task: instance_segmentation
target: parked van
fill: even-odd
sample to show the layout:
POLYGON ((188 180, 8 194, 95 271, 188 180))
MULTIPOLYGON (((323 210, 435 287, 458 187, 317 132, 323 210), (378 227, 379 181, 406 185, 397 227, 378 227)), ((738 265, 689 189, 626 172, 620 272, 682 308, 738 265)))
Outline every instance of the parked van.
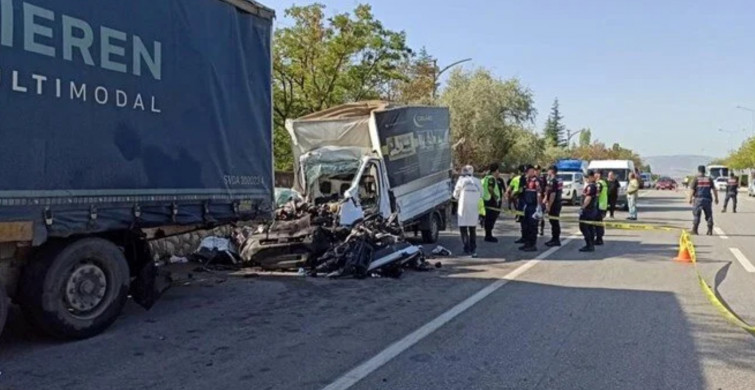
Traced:
POLYGON ((596 160, 590 162, 588 170, 603 171, 606 180, 609 172, 613 172, 616 178, 621 183, 617 205, 618 207, 624 210, 628 210, 627 191, 628 182, 630 173, 636 172, 635 169, 634 162, 630 160, 596 160))

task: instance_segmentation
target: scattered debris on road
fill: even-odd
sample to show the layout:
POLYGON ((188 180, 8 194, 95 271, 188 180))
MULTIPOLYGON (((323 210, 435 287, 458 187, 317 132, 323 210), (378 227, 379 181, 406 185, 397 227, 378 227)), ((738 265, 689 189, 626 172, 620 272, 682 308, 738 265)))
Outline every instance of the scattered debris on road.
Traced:
MULTIPOLYGON (((369 214, 350 229, 337 224, 337 204, 313 205, 299 201, 291 201, 276 210, 276 220, 265 226, 236 228, 230 238, 208 237, 203 240, 197 252, 187 258, 172 257, 166 262, 170 264, 183 263, 188 260, 202 265, 197 271, 208 271, 222 269, 260 268, 267 271, 287 271, 310 277, 325 276, 333 278, 346 277, 364 278, 371 277, 399 277, 405 269, 424 271, 440 267, 441 263, 429 264, 421 246, 413 245, 406 240, 403 229, 395 214, 386 220, 377 213, 369 214)), ((451 251, 439 245, 433 252, 433 256, 452 256, 451 251)))

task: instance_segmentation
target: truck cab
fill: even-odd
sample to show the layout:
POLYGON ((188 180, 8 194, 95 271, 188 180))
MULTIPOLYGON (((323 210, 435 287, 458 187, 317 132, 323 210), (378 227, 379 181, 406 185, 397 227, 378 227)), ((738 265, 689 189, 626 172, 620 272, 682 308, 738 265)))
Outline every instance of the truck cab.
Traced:
POLYGON ((387 219, 394 213, 406 230, 421 234, 424 241, 429 243, 436 242, 440 231, 446 228, 450 213, 451 187, 451 160, 449 138, 449 111, 445 107, 396 106, 386 102, 359 102, 336 107, 287 122, 286 127, 291 136, 295 159, 298 163, 295 172, 295 189, 303 194, 307 201, 316 205, 338 204, 338 223, 343 226, 352 226, 367 215, 376 213, 387 219))

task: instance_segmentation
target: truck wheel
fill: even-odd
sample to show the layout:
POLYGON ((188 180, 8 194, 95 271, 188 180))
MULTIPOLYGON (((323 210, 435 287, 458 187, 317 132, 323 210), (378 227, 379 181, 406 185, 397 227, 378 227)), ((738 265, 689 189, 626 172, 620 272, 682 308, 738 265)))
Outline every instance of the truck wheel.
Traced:
POLYGON ((433 212, 429 217, 429 229, 426 230, 422 230, 422 237, 424 242, 430 244, 437 242, 438 240, 441 223, 440 218, 437 212, 433 212))
POLYGON ((6 294, 5 287, 0 284, 0 333, 1 335, 6 321, 10 304, 9 300, 6 294))
POLYGON ((128 264, 124 254, 117 246, 107 240, 96 238, 85 238, 69 244, 53 244, 42 250, 23 270, 19 294, 19 300, 23 312, 30 322, 49 335, 60 338, 73 339, 84 339, 98 334, 112 324, 120 313, 127 299, 130 277, 128 264))

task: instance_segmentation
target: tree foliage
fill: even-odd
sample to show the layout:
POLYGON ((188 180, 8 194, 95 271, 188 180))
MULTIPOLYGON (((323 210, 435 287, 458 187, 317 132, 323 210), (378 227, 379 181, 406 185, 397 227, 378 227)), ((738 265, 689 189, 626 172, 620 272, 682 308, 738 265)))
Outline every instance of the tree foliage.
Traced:
POLYGON ((724 161, 723 163, 734 169, 744 169, 755 168, 755 136, 744 141, 738 149, 730 154, 724 161))
POLYGON ((547 143, 552 146, 565 146, 565 135, 564 137, 565 127, 562 122, 563 118, 562 114, 560 112, 558 99, 555 99, 545 126, 544 132, 544 136, 547 143))
POLYGON ((579 135, 579 146, 581 147, 585 147, 590 145, 592 141, 592 134, 591 129, 587 128, 583 129, 582 129, 580 134, 579 135))
POLYGON ((441 103, 449 107, 451 116, 451 130, 453 142, 459 143, 454 152, 456 164, 472 164, 479 167, 494 162, 509 164, 536 161, 543 149, 539 138, 527 128, 534 120, 536 114, 532 92, 516 79, 502 80, 495 77, 487 69, 479 68, 471 71, 460 69, 453 70, 440 99, 441 103))
POLYGON ((438 71, 435 58, 429 54, 423 46, 417 53, 404 60, 400 67, 401 73, 406 77, 402 79, 397 79, 387 85, 387 90, 383 96, 386 100, 404 103, 430 105, 434 104, 435 100, 433 96, 436 86, 436 75, 438 71))
POLYGON ((352 13, 341 13, 326 18, 324 4, 316 3, 305 6, 293 6, 285 11, 285 15, 292 20, 293 25, 276 30, 273 59, 273 77, 276 168, 281 169, 290 169, 292 162, 290 146, 284 127, 285 120, 295 118, 333 106, 347 102, 378 98, 387 83, 406 79, 399 65, 411 56, 411 50, 407 47, 405 33, 388 30, 375 18, 369 5, 363 4, 357 5, 352 13))

